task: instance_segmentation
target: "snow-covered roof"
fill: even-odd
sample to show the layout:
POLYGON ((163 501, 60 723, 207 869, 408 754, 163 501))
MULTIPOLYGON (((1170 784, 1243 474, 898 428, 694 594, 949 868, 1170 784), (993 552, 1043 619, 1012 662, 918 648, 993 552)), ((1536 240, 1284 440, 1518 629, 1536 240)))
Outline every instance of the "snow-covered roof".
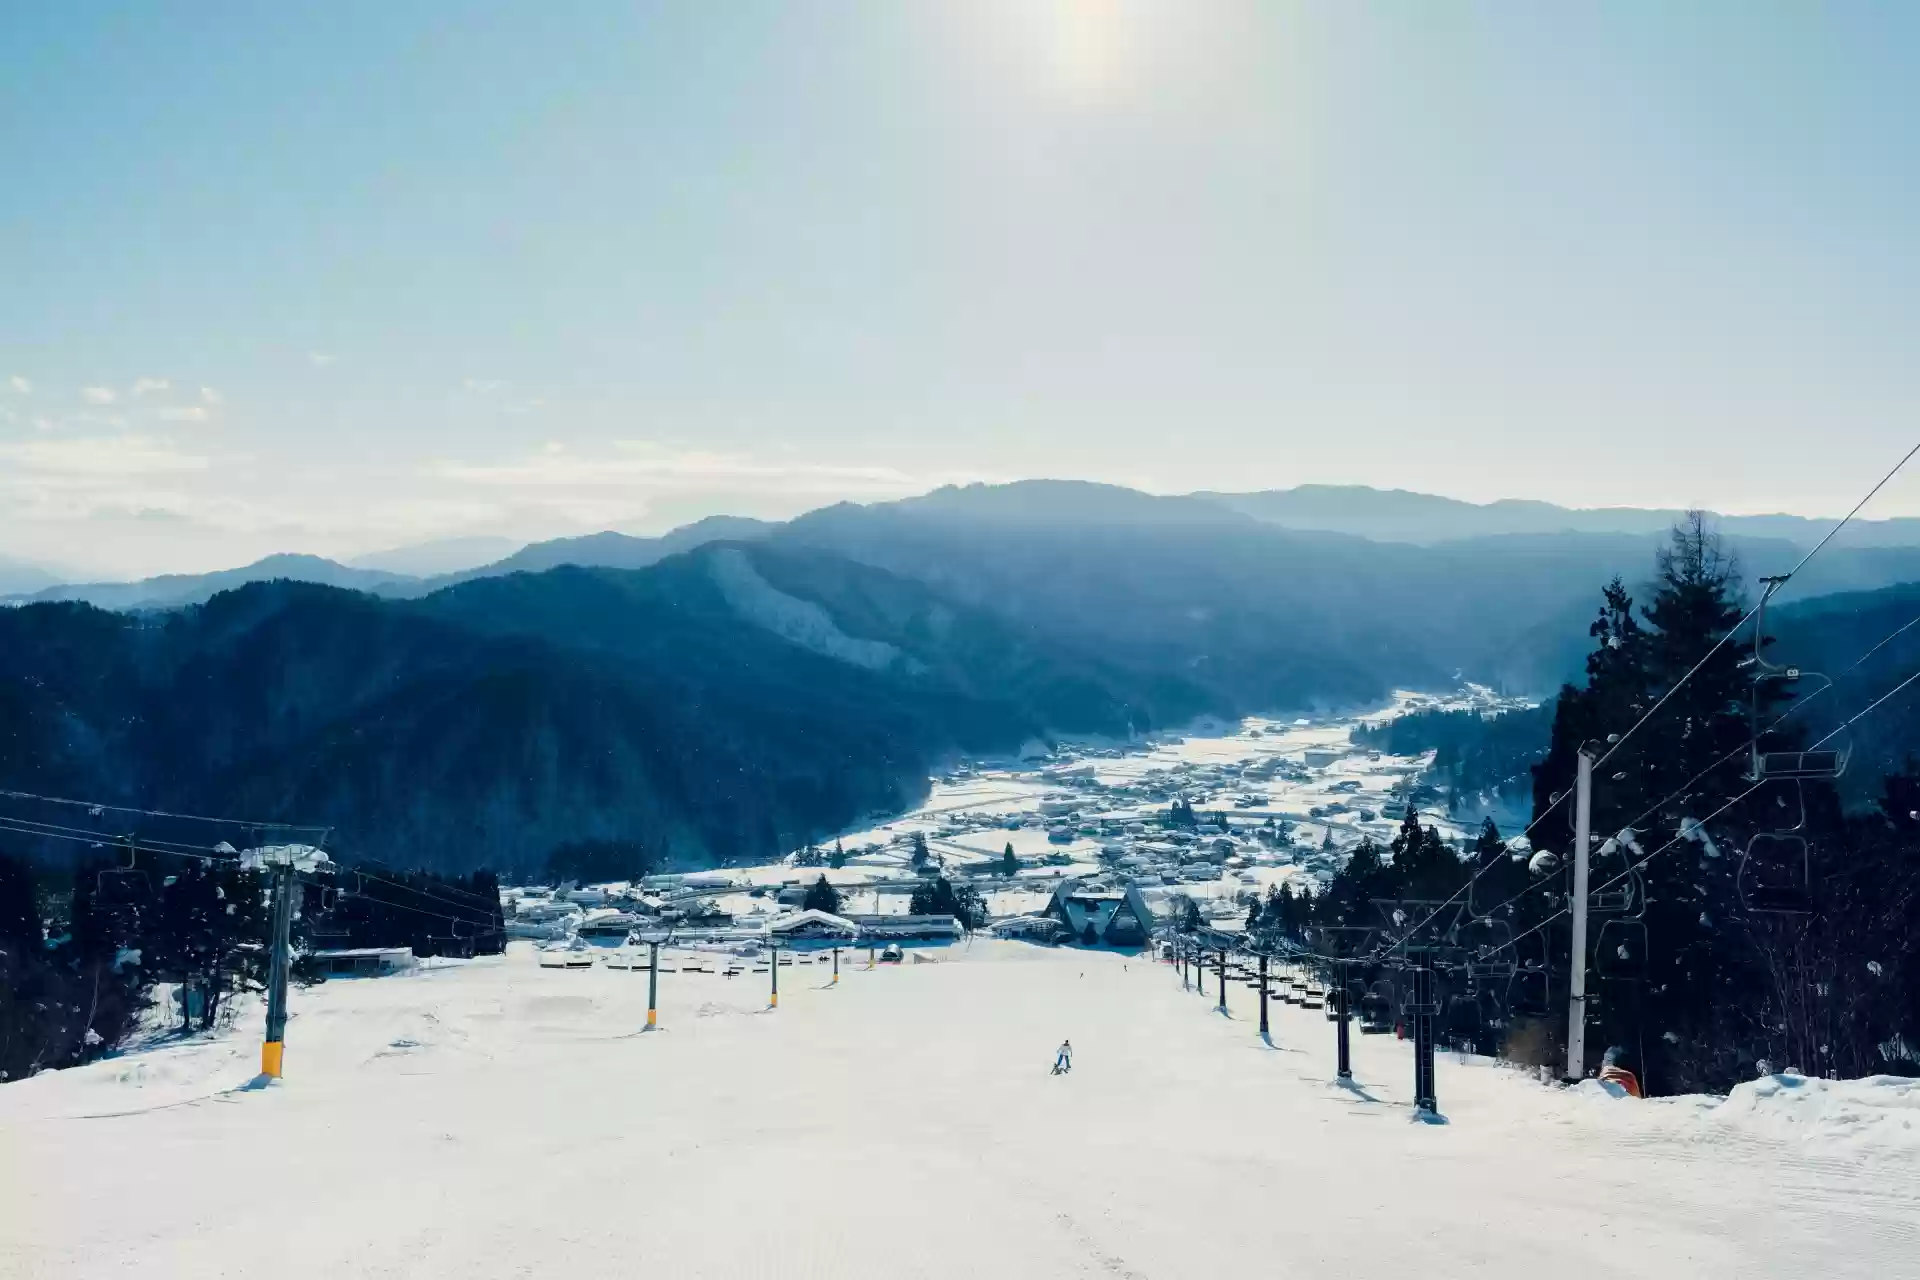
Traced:
POLYGON ((811 925, 842 932, 852 936, 859 932, 860 926, 846 917, 816 909, 810 909, 784 916, 770 922, 767 927, 770 932, 777 934, 786 934, 811 925))

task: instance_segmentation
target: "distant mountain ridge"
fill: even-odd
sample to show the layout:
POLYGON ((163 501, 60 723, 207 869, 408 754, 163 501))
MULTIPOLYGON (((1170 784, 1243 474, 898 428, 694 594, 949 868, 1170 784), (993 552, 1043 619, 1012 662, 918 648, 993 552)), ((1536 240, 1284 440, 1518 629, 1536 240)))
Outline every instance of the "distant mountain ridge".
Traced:
MULTIPOLYGON (((1686 513, 1678 509, 1606 508, 1568 508, 1537 500, 1505 499, 1483 504, 1396 489, 1386 490, 1365 486, 1303 485, 1295 488, 1242 493, 1199 493, 1191 495, 1266 522, 1292 528, 1345 533, 1376 540, 1427 544, 1470 538, 1518 534, 1593 533, 1662 534, 1686 513)), ((1783 514, 1713 516, 1722 534, 1782 540, 1805 546, 1814 544, 1836 523, 1837 518, 1810 518, 1783 514)), ((1888 519, 1855 519, 1845 535, 1852 546, 1920 547, 1920 518, 1901 517, 1888 519)))
MULTIPOLYGON (((1111 486, 1039 482, 947 489, 902 502, 827 507, 781 525, 710 520, 655 540, 610 535, 538 545, 463 581, 397 578, 309 557, 282 557, 224 575, 273 574, 190 604, 104 610, 65 600, 0 609, 0 785, 147 807, 334 824, 343 851, 448 868, 536 869, 555 845, 575 839, 634 839, 683 863, 765 857, 915 801, 937 759, 1002 751, 1059 732, 1117 737, 1209 716, 1376 705, 1393 687, 1442 687, 1463 676, 1542 695, 1579 670, 1603 584, 1618 573, 1635 589, 1651 575, 1660 534, 1504 534, 1420 545, 1278 526, 1197 498, 1161 498, 1111 486), (289 580, 304 574, 341 574, 350 590, 289 580), (600 556, 638 567, 579 565, 600 556)), ((1909 608, 1920 583, 1920 548, 1832 546, 1792 585, 1800 601, 1842 590, 1876 593, 1819 607, 1860 623, 1791 636, 1788 599, 1777 616, 1794 659, 1833 672, 1909 608)), ((1789 567, 1805 553, 1788 540, 1729 537, 1747 579, 1789 567)), ((207 577, 135 585, 149 602, 209 588, 207 577)), ((1876 758, 1898 755, 1905 736, 1868 743, 1876 758)))
POLYGON ((419 580, 381 570, 354 568, 322 557, 293 553, 273 555, 245 566, 202 574, 163 575, 128 583, 61 584, 10 599, 9 603, 82 602, 115 611, 165 610, 203 603, 218 593, 253 583, 286 580, 367 591, 402 591, 419 580))
MULTIPOLYGON (((1153 495, 1116 485, 1038 479, 1008 484, 949 486, 896 502, 830 505, 783 523, 716 515, 652 538, 605 532, 533 543, 490 563, 426 577, 303 555, 283 555, 212 574, 168 575, 139 582, 48 586, 0 601, 80 600, 111 610, 162 610, 196 604, 247 582, 289 579, 408 599, 479 579, 568 565, 636 570, 711 542, 776 540, 822 545, 854 558, 972 594, 969 599, 1014 611, 1045 607, 1045 594, 1016 591, 1006 575, 1037 556, 1065 556, 1107 585, 1082 602, 1087 610, 1112 609, 1129 593, 1168 619, 1197 610, 1215 614, 1228 596, 1257 592, 1293 598, 1290 626, 1314 620, 1337 631, 1358 583, 1372 582, 1375 590, 1447 594, 1460 573, 1479 583, 1467 596, 1500 609, 1511 592, 1527 590, 1530 598, 1495 640, 1466 655, 1488 677, 1531 690, 1556 683, 1565 644, 1534 645, 1527 628, 1546 622, 1557 637, 1575 597, 1596 573, 1644 574, 1652 548, 1682 512, 1631 508, 1579 510, 1519 499, 1479 505, 1431 495, 1354 486, 1318 486, 1240 494, 1153 495), (1181 581, 1214 583, 1215 598, 1204 601, 1141 592, 1100 562, 1105 551, 1123 546, 1158 565, 1155 591, 1181 581), (1498 564, 1540 578, 1536 589, 1523 587, 1525 576, 1489 582, 1485 570, 1498 564), (983 563, 965 544, 994 549, 1000 564, 983 563), (946 543, 937 555, 906 552, 946 543)), ((1804 594, 1877 588, 1920 577, 1920 519, 1860 520, 1825 553, 1804 594)), ((1783 570, 1832 525, 1792 516, 1716 517, 1716 523, 1753 572, 1783 570)), ((1071 583, 1054 584, 1060 599, 1087 594, 1071 583)), ((1221 660, 1191 652, 1180 660, 1221 660)))
POLYGON ((438 539, 354 557, 346 562, 349 567, 376 570, 408 576, 425 578, 462 572, 501 561, 518 551, 523 544, 509 538, 493 536, 464 536, 438 539))
POLYGON ((59 585, 62 579, 51 570, 41 565, 0 555, 0 598, 12 595, 23 595, 59 585))

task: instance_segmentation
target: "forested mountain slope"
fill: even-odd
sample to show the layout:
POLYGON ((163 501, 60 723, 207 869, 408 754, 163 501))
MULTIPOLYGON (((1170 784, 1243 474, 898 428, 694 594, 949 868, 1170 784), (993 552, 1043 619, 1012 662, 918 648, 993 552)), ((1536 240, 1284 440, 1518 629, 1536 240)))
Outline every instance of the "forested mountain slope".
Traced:
POLYGON ((1002 751, 1051 732, 1124 734, 1208 708, 1206 694, 1176 678, 1144 675, 1023 639, 996 619, 943 601, 918 584, 815 554, 725 544, 636 571, 564 569, 481 580, 409 602, 292 583, 256 584, 175 613, 138 617, 60 603, 0 611, 0 780, 21 791, 332 825, 341 851, 426 866, 537 869, 555 845, 579 839, 635 840, 661 860, 696 862, 773 856, 798 842, 916 799, 940 753, 1002 751))

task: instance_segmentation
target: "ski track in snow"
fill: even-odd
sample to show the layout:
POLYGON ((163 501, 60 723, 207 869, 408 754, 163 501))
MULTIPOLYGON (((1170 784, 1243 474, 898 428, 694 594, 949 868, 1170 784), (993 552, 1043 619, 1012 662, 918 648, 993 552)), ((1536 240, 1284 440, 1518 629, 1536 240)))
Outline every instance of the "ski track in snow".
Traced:
POLYGON ((1333 1027, 1318 1013, 1274 1003, 1272 1046, 1257 1038, 1256 993, 1230 982, 1227 1020, 1166 966, 1131 957, 983 941, 920 966, 845 964, 838 989, 798 966, 782 974, 780 1008, 766 1012, 764 983, 663 972, 660 1033, 644 1034, 645 974, 538 969, 530 953, 294 992, 283 1083, 248 1090, 262 1021, 256 1004, 231 1035, 167 1045, 0 1089, 0 1276, 483 1277, 661 1273, 684 1277, 1064 1277, 1140 1280, 1218 1276, 1633 1277, 1890 1277, 1914 1274, 1920 1242, 1920 1137, 1891 1110, 1871 1127, 1787 1134, 1777 1111, 1755 1117, 1696 1098, 1640 1103, 1547 1088, 1483 1059, 1441 1058, 1437 1084, 1446 1126, 1413 1123, 1409 1046, 1354 1032, 1355 1086, 1332 1081, 1333 1027), (1050 1076, 1053 1049, 1068 1037, 1077 1051, 1071 1075, 1050 1076))

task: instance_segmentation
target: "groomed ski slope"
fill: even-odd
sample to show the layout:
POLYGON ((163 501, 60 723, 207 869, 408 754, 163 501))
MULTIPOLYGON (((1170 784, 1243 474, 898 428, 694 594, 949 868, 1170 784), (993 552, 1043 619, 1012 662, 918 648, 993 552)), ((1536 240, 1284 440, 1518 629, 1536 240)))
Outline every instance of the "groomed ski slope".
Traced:
POLYGON ((1440 1062, 1441 1126, 1411 1120, 1408 1045, 1354 1035, 1358 1088, 1333 1086, 1332 1029, 1320 1014, 1276 1004, 1274 1048, 1256 1038, 1253 991, 1229 983, 1230 1018, 1160 964, 1113 955, 981 941, 873 972, 849 962, 836 990, 824 965, 782 969, 780 1008, 765 1012, 766 975, 662 974, 662 1030, 644 1035, 645 974, 539 970, 530 953, 294 992, 283 1083, 243 1090, 257 1062, 258 1015, 225 1038, 174 1045, 0 1088, 0 1275, 23 1276, 437 1277, 667 1275, 678 1277, 1306 1277, 1893 1277, 1920 1273, 1920 1097, 1906 1082, 1773 1084, 1715 1100, 1640 1103, 1548 1088, 1483 1060, 1440 1062), (1049 1076, 1054 1047, 1070 1036, 1077 1051, 1070 1076, 1049 1076))

